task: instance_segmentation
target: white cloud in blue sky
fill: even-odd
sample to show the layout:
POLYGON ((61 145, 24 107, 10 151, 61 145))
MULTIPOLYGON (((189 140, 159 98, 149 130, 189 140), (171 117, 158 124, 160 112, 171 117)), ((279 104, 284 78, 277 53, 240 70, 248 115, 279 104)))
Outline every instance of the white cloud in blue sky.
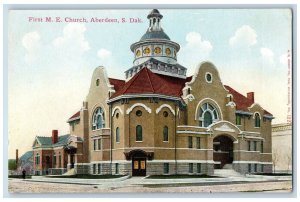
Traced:
POLYGON ((273 64, 274 62, 274 55, 273 51, 268 48, 263 48, 265 47, 261 48, 260 47, 260 52, 262 57, 264 61, 268 62, 269 64, 273 64))
MULTIPOLYGON (((8 71, 9 83, 8 87, 9 107, 9 135, 11 156, 15 148, 29 148, 35 135, 50 135, 51 129, 58 129, 61 134, 67 134, 69 129, 66 120, 79 109, 87 94, 93 70, 98 66, 105 66, 109 76, 115 78, 124 79, 123 72, 133 65, 133 54, 130 49, 130 45, 139 40, 146 31, 148 24, 147 15, 150 9, 142 10, 76 10, 10 11, 9 22, 9 50, 8 71), (28 16, 37 17, 68 17, 79 18, 84 17, 88 19, 92 17, 105 18, 141 18, 143 23, 28 23, 28 16), (27 139, 15 137, 21 137, 26 133, 27 139)), ((197 9, 193 10, 181 9, 173 10, 159 9, 163 16, 162 26, 171 39, 180 44, 181 48, 177 56, 180 64, 188 68, 188 75, 193 74, 197 64, 204 60, 208 60, 214 63, 218 69, 223 83, 231 86, 244 94, 250 91, 255 91, 255 100, 276 116, 275 122, 284 122, 286 116, 287 84, 287 51, 291 49, 291 14, 289 9, 260 9, 254 10, 240 9, 197 9)))
POLYGON ((245 46, 248 47, 255 45, 257 42, 257 36, 256 32, 251 26, 247 25, 243 25, 243 26, 237 29, 234 35, 229 40, 229 44, 234 47, 234 46, 241 47, 245 46))
POLYGON ((36 31, 32 31, 34 32, 30 32, 24 35, 22 39, 22 44, 23 46, 27 51, 25 55, 25 59, 26 63, 30 64, 30 63, 34 62, 36 53, 40 47, 40 36, 38 32, 36 31))
POLYGON ((203 39, 200 33, 192 31, 192 32, 187 33, 186 38, 185 36, 186 42, 186 43, 182 48, 179 55, 178 54, 178 59, 184 66, 188 67, 188 74, 190 74, 195 73, 192 71, 195 66, 199 64, 199 61, 207 60, 209 57, 210 52, 214 49, 210 41, 203 39))

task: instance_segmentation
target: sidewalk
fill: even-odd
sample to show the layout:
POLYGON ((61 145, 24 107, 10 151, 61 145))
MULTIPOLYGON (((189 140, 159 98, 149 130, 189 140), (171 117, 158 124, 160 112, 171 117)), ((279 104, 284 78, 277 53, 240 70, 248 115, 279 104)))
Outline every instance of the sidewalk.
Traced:
POLYGON ((126 176, 118 178, 106 179, 87 179, 65 178, 50 178, 42 176, 35 176, 31 179, 27 179, 24 181, 39 182, 53 183, 68 184, 93 185, 98 187, 109 188, 115 188, 127 186, 128 187, 143 186, 175 186, 186 185, 193 186, 193 184, 199 186, 211 184, 232 184, 245 183, 264 182, 287 181, 291 181, 293 176, 272 176, 250 175, 243 175, 237 177, 215 178, 192 178, 170 179, 148 179, 145 177, 136 177, 126 176))

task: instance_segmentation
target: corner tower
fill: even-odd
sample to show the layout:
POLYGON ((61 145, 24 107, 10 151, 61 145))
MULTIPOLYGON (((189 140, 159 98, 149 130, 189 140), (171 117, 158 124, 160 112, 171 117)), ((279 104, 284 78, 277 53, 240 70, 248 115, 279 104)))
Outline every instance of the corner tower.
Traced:
POLYGON ((146 67, 155 73, 169 76, 181 78, 186 79, 186 68, 177 63, 177 54, 180 49, 180 45, 175 42, 171 41, 169 37, 162 28, 161 23, 163 17, 157 9, 153 9, 148 15, 147 17, 149 20, 149 26, 145 34, 141 38, 138 42, 133 43, 130 48, 134 55, 133 67, 125 71, 126 79, 130 79, 132 77, 143 68, 146 67))

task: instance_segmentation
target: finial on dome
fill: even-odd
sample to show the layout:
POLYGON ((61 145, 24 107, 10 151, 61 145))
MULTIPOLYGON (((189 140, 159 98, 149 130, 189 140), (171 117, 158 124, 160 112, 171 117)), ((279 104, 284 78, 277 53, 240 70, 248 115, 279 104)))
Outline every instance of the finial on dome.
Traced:
POLYGON ((153 9, 148 15, 147 17, 149 20, 149 26, 148 31, 161 31, 162 29, 161 27, 161 23, 160 22, 163 17, 163 15, 161 15, 157 9, 153 9))
POLYGON ((148 14, 147 18, 150 19, 152 17, 159 17, 157 18, 162 19, 163 18, 163 14, 162 16, 159 11, 157 10, 159 9, 154 9, 148 14))

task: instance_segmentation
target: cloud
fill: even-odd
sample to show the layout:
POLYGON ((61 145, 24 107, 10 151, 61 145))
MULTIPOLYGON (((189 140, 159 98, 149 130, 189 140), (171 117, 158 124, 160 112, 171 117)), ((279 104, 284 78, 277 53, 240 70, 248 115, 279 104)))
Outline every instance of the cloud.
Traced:
POLYGON ((22 39, 22 43, 23 47, 27 50, 27 53, 25 55, 25 59, 26 63, 32 63, 36 58, 36 54, 40 46, 40 38, 41 38, 38 32, 36 31, 32 31, 34 32, 30 32, 24 35, 22 39))
POLYGON ((275 63, 274 62, 274 55, 273 51, 267 48, 260 48, 260 52, 263 59, 265 61, 271 64, 275 63))
POLYGON ((111 51, 110 51, 106 49, 102 48, 97 51, 97 56, 101 59, 106 59, 110 58, 112 54, 111 51))
POLYGON ((286 54, 282 54, 279 58, 279 59, 280 64, 287 66, 289 60, 291 63, 292 57, 291 59, 291 54, 285 53, 286 54))
POLYGON ((58 37, 54 39, 52 43, 54 47, 64 50, 67 49, 73 52, 82 53, 89 50, 90 49, 89 42, 86 40, 84 35, 86 31, 86 28, 84 24, 78 23, 69 23, 64 27, 63 32, 63 36, 58 37))
POLYGON ((208 41, 201 38, 203 37, 197 32, 189 32, 186 36, 186 41, 187 43, 183 47, 178 57, 182 63, 182 65, 187 67, 190 72, 192 72, 196 65, 200 63, 201 61, 205 60, 209 57, 210 53, 213 49, 213 48, 212 44, 208 41))
POLYGON ((39 46, 40 40, 40 36, 38 32, 34 31, 35 32, 30 32, 24 35, 22 39, 22 44, 25 48, 27 51, 32 52, 36 50, 39 46))
POLYGON ((229 41, 230 46, 234 47, 235 46, 241 47, 242 46, 249 47, 255 45, 257 42, 257 36, 256 32, 253 28, 248 25, 243 25, 243 26, 237 29, 234 35, 234 36, 231 37, 229 41))

